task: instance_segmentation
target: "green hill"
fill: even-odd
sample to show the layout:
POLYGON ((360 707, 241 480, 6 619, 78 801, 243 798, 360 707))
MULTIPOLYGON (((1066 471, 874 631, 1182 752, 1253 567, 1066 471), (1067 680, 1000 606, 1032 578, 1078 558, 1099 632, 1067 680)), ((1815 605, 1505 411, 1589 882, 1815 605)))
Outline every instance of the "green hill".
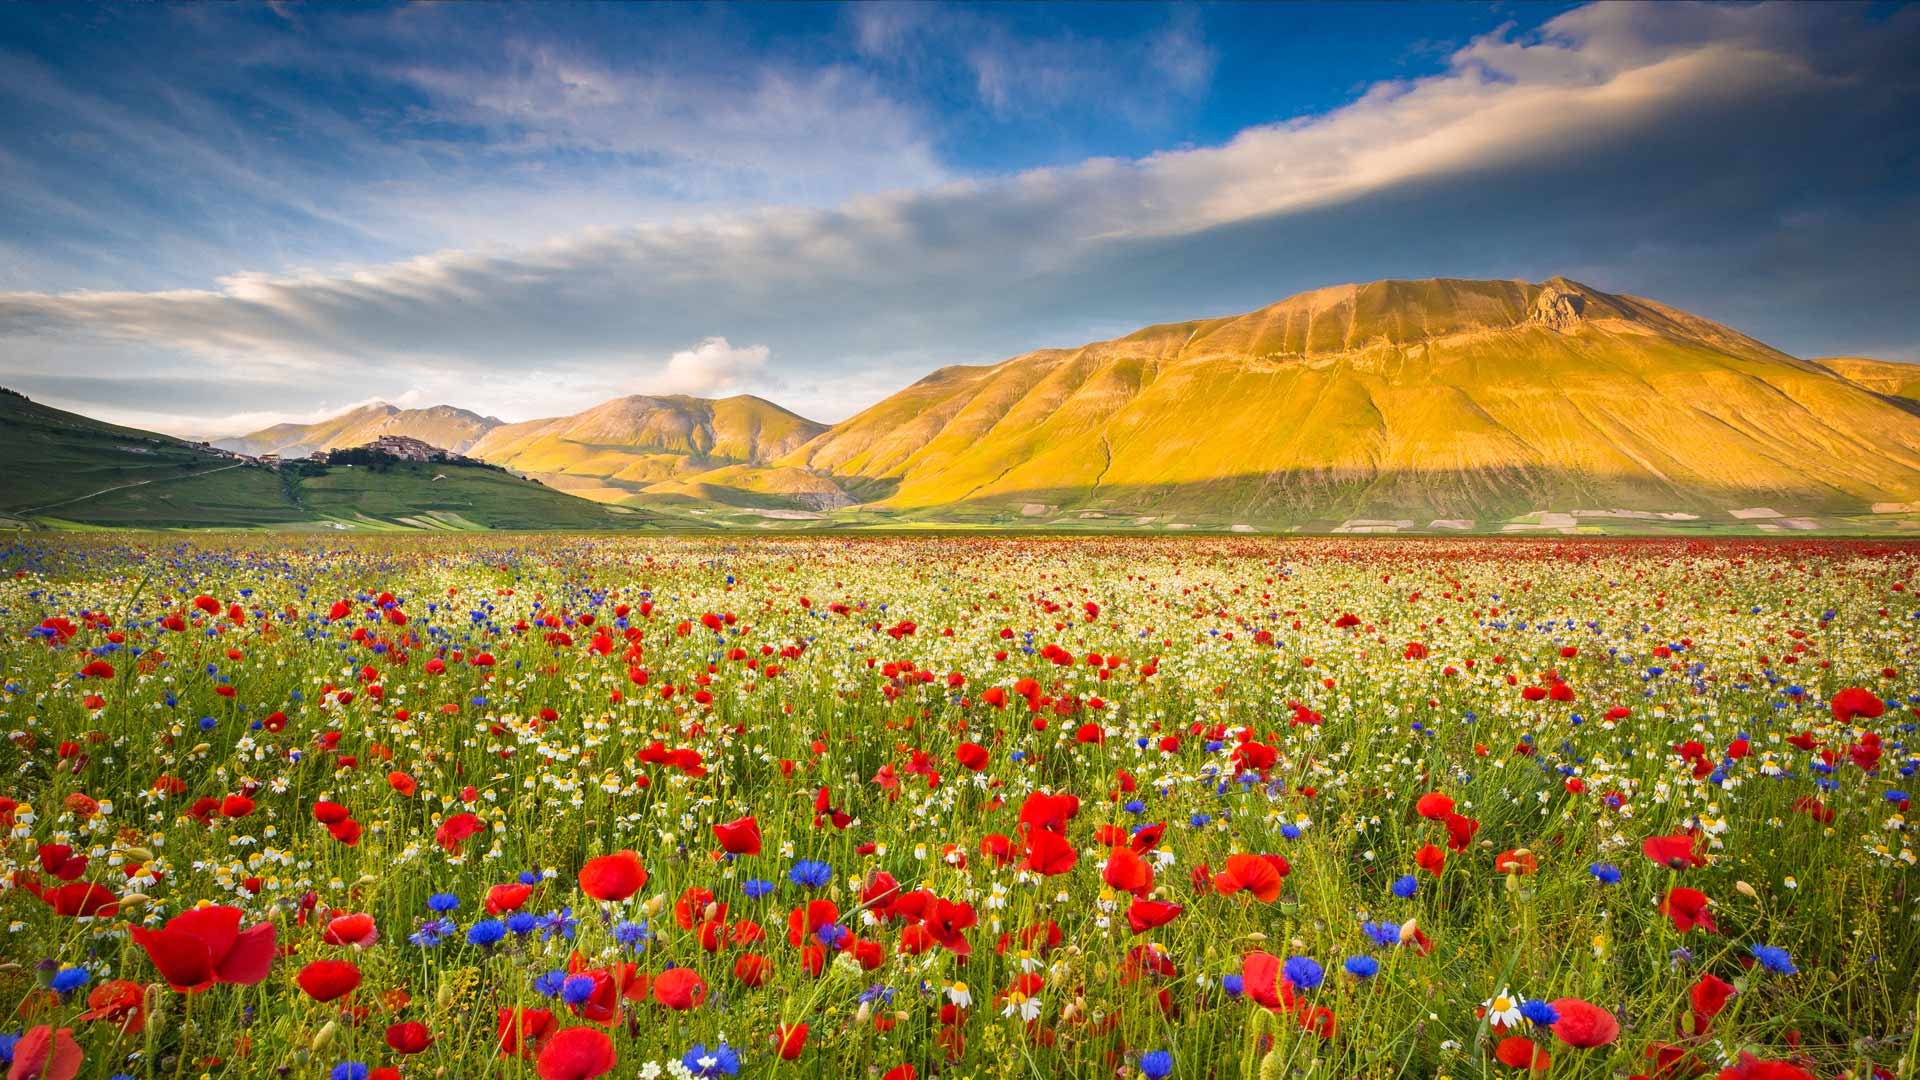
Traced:
POLYGON ((41 405, 8 390, 0 393, 0 521, 48 527, 236 528, 372 530, 403 529, 623 529, 656 525, 656 516, 586 501, 485 465, 383 461, 375 465, 321 467, 298 462, 277 470, 168 436, 113 425, 41 405))

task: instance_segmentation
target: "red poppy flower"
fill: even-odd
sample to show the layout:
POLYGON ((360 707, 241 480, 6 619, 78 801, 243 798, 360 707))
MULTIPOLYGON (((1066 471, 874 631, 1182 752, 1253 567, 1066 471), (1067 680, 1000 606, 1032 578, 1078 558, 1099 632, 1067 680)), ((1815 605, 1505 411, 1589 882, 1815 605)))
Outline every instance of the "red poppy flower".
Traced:
POLYGON ((1294 1004, 1292 988, 1282 974, 1282 965, 1280 959, 1264 952, 1250 952, 1243 959, 1243 986, 1246 993, 1262 1006, 1275 1011, 1290 1011, 1294 1004))
POLYGON ((373 918, 366 914, 349 914, 330 919, 323 933, 323 942, 330 945, 369 947, 377 942, 378 934, 373 918))
POLYGON ((1443 821, 1449 833, 1448 844, 1449 849, 1456 852, 1465 852, 1481 825, 1477 820, 1457 814, 1449 813, 1443 821))
POLYGON ((1076 816, 1079 809, 1079 798, 1070 794, 1050 794, 1035 792, 1026 797, 1019 816, 1020 824, 1039 830, 1064 831, 1070 821, 1076 816))
POLYGON ((388 1046, 398 1053, 404 1055, 414 1055, 425 1051, 434 1042, 434 1037, 426 1025, 418 1022, 395 1023, 386 1029, 385 1040, 388 1046))
POLYGON ((1136 898, 1130 905, 1127 912, 1127 918, 1130 929, 1136 935, 1167 924, 1182 913, 1183 909, 1180 905, 1136 898))
POLYGON ((171 919, 159 931, 135 926, 130 932, 133 940, 142 947, 171 988, 184 993, 200 992, 217 983, 254 985, 267 978, 275 953, 276 932, 272 924, 263 923, 243 931, 239 930, 242 914, 238 908, 218 906, 191 909, 171 919))
POLYGON ((1277 899, 1282 887, 1285 872, 1279 868, 1285 864, 1283 859, 1278 865, 1269 857, 1253 854, 1236 854, 1227 859, 1225 869, 1213 878, 1214 890, 1223 895, 1230 895, 1244 890, 1249 892, 1258 900, 1269 903, 1277 899))
POLYGON ((83 1053, 72 1037, 72 1029, 39 1025, 26 1032, 14 1045, 11 1069, 7 1072, 7 1080, 72 1080, 77 1076, 84 1061, 83 1053))
POLYGON ((77 1018, 89 1021, 111 1020, 125 1034, 140 1034, 146 1026, 145 987, 134 981, 122 979, 103 983, 92 990, 87 997, 88 1009, 77 1018))
POLYGON ((1581 999, 1573 998, 1560 998, 1549 1003, 1559 1018, 1552 1026, 1553 1033, 1563 1042, 1575 1048, 1593 1048, 1611 1044, 1620 1033, 1620 1025, 1613 1014, 1581 999))
POLYGON ((1510 849, 1499 854, 1495 860, 1495 868, 1497 873, 1521 875, 1537 872, 1537 859, 1529 852, 1510 849))
POLYGON ((975 772, 981 771, 989 764, 990 754, 985 748, 972 742, 964 742, 956 748, 955 755, 956 759, 963 767, 975 772))
POLYGON ((1850 687, 1837 692, 1831 700, 1830 707, 1834 718, 1841 723, 1851 723, 1856 717, 1877 718, 1885 713, 1885 702, 1874 693, 1857 687, 1850 687))
POLYGON ((1545 1072, 1550 1064, 1550 1057, 1547 1052, 1525 1037, 1509 1035, 1496 1046, 1495 1056, 1498 1061, 1511 1067, 1528 1069, 1535 1072, 1545 1072))
POLYGON ((791 1025, 782 1024, 777 1027, 774 1039, 778 1057, 789 1061, 798 1059, 803 1051, 809 1031, 809 1025, 802 1023, 791 1025))
POLYGON ((1706 857, 1695 852, 1695 836, 1684 833, 1669 836, 1651 837, 1643 841, 1642 850, 1648 859, 1674 870, 1707 865, 1706 857))
POLYGON ((752 816, 746 816, 732 822, 712 825, 712 832, 725 852, 737 855, 756 855, 762 851, 762 836, 756 819, 752 816))
POLYGON ((530 885, 519 882, 490 886, 485 898, 485 907, 489 914, 499 914, 519 909, 530 896, 532 889, 530 885))
POLYGON ((1103 881, 1118 892, 1130 893, 1142 898, 1152 889, 1154 878, 1153 869, 1139 854, 1127 847, 1116 847, 1110 853, 1103 871, 1103 881))
POLYGON ((1415 863, 1417 867, 1435 876, 1439 875, 1444 867, 1447 857, 1446 851, 1428 842, 1416 852, 1415 863))
POLYGON ((1078 853, 1064 836, 1050 829, 1036 827, 1027 831, 1025 867, 1043 875, 1052 876, 1069 872, 1077 863, 1078 853))
POLYGON ((1763 1061, 1743 1051, 1737 1063, 1721 1071, 1715 1080, 1816 1080, 1813 1074, 1791 1063, 1763 1061))
POLYGON ((118 897, 110 890, 96 883, 86 882, 72 882, 39 892, 40 899, 51 907, 56 916, 71 918, 110 917, 118 913, 118 897))
POLYGON ((1691 1007, 1692 1030, 1686 1034, 1700 1036, 1706 1033, 1712 1020, 1718 1016, 1735 992, 1734 986, 1709 973, 1703 973, 1701 977, 1689 990, 1689 1003, 1691 1007))
POLYGON ((1442 820, 1454 811, 1455 802, 1451 798, 1438 792, 1431 792, 1421 796, 1416 802, 1415 809, 1420 816, 1432 820, 1442 820))
POLYGON ((485 827, 476 814, 464 812, 450 817, 435 831, 435 842, 450 854, 457 854, 465 840, 481 831, 485 827))
POLYGON ((648 874, 636 853, 628 849, 614 854, 596 857, 588 860, 578 874, 581 890, 594 899, 615 902, 626 899, 639 891, 648 879, 648 874))
POLYGON ((698 973, 689 968, 680 967, 668 969, 653 980, 652 991, 655 1000, 667 1007, 676 1011, 696 1008, 704 1002, 708 992, 707 984, 698 973))
POLYGON ((1679 887, 1670 890, 1657 909, 1670 917, 1677 931, 1684 933, 1697 926, 1711 933, 1717 933, 1717 927, 1708 909, 1709 899, 1704 893, 1691 888, 1679 887))
POLYGON ((556 1023, 550 1011, 543 1009, 503 1009, 498 1012, 498 1041, 500 1057, 532 1057, 535 1050, 555 1029, 556 1023))
POLYGON ((751 987, 758 987, 764 982, 771 969, 771 963, 763 956, 753 953, 745 953, 737 959, 734 966, 734 976, 741 984, 751 987))
POLYGON ((296 976, 296 980, 304 992, 318 1002, 330 1002, 351 993, 360 983, 362 976, 359 968, 353 962, 334 960, 318 960, 306 964, 296 976))
POLYGON ((788 918, 789 942, 797 948, 804 944, 813 933, 824 926, 839 920, 839 911, 837 905, 828 900, 810 900, 802 907, 793 909, 788 918))

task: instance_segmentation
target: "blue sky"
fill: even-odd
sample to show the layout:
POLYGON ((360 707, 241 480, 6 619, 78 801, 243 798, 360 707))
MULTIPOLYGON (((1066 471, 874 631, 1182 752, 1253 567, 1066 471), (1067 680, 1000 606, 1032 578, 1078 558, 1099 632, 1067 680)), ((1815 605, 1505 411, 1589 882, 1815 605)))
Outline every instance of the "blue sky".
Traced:
POLYGON ((0 379, 41 399, 113 419, 199 435, 320 416, 368 399, 460 405, 512 419, 567 412, 625 392, 759 393, 824 421, 842 418, 942 363, 993 361, 1034 347, 1075 344, 1153 322, 1248 310, 1309 287, 1390 276, 1570 277, 1695 309, 1799 354, 1861 353, 1920 360, 1911 299, 1920 280, 1920 11, 1893 5, 925 5, 0 6, 0 379))

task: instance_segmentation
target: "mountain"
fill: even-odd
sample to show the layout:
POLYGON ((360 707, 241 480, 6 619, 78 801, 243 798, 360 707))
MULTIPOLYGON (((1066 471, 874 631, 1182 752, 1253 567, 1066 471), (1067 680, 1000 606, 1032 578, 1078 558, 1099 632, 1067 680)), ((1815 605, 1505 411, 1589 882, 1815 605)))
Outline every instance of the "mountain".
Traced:
POLYGON ((1876 393, 1888 397, 1920 403, 1920 364, 1887 361, 1858 357, 1832 357, 1828 358, 1816 358, 1812 362, 1876 393))
POLYGON ((0 521, 12 526, 171 528, 252 528, 359 531, 501 529, 621 529, 654 525, 655 516, 585 501, 486 465, 389 461, 345 468, 293 461, 276 470, 205 444, 111 424, 37 403, 0 388, 0 492, 0 521))
POLYGON ((862 502, 861 513, 898 520, 1030 524, 1106 521, 1132 525, 1409 529, 1569 529, 1578 524, 1713 523, 1765 529, 1833 527, 1818 515, 1860 515, 1920 501, 1920 418, 1835 373, 1692 314, 1556 277, 1545 281, 1386 281, 1313 290, 1244 315, 1151 326, 1116 340, 1029 353, 994 365, 945 367, 808 442, 775 464, 827 479, 862 502))
POLYGON ((365 445, 384 435, 407 436, 443 449, 462 454, 490 430, 501 426, 502 420, 443 405, 420 409, 404 409, 378 401, 313 424, 279 424, 252 433, 213 441, 216 447, 251 456, 275 454, 285 458, 304 457, 319 451, 365 445))
POLYGON ((501 425, 486 433, 465 453, 539 479, 553 487, 604 502, 631 500, 655 484, 730 466, 768 464, 828 430, 823 426, 755 396, 743 395, 714 400, 693 397, 635 395, 617 398, 574 415, 501 425))

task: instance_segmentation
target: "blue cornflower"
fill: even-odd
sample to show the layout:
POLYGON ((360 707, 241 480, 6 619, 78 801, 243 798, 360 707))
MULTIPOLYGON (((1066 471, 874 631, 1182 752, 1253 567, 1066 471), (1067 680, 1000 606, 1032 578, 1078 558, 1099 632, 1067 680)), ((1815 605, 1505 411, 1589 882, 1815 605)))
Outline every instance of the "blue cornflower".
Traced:
POLYGON ((1302 956, 1292 956, 1284 963, 1283 970, 1286 977, 1297 989, 1310 990, 1317 988, 1324 980, 1324 971, 1320 965, 1310 958, 1302 956))
POLYGON ((1621 881, 1622 873, 1617 867, 1610 863, 1594 863, 1588 868, 1590 873, 1602 884, 1611 885, 1621 881))
POLYGON ((451 912, 459 907, 459 900, 456 895, 449 893, 435 893, 428 899, 428 906, 430 910, 441 913, 451 912))
POLYGON ((1543 1001, 1535 1000, 1523 1001, 1520 1007, 1520 1011, 1523 1017, 1538 1026, 1549 1026, 1557 1022, 1559 1018, 1557 1011, 1549 1004, 1543 1001))
POLYGON ((808 888, 822 888, 832 881, 832 869, 827 863, 816 860, 803 860, 793 865, 788 874, 789 880, 796 885, 808 888))
POLYGON ((750 879, 743 884, 743 891, 748 899, 758 899, 774 892, 777 887, 775 883, 768 879, 750 879))
POLYGON ((549 940, 557 934, 568 940, 573 940, 578 920, 574 916, 569 905, 559 911, 539 917, 542 930, 542 940, 549 940))
POLYGON ((1167 1050, 1147 1052, 1140 1057, 1139 1066, 1141 1073, 1150 1080, 1163 1080, 1172 1073, 1174 1063, 1172 1056, 1167 1050))
POLYGON ((1200 828, 1210 824, 1212 819, 1210 815, 1203 813, 1194 813, 1189 820, 1189 824, 1193 827, 1200 828))
POLYGON ((1887 801, 1897 803, 1906 802, 1909 798, 1908 793, 1904 791, 1895 789, 1889 789, 1883 793, 1883 798, 1887 801))
POLYGON ((1402 899, 1409 899, 1416 895, 1418 888, 1418 880, 1413 874, 1399 876, 1391 885, 1391 890, 1394 895, 1402 899))
POLYGON ((559 995, 568 978, 565 972, 558 969, 554 969, 536 977, 533 981, 532 985, 535 991, 546 997, 554 997, 559 995))
POLYGON ((490 947, 503 939, 506 933, 506 928, 499 920, 485 919, 476 922, 468 931, 466 937, 468 943, 485 947, 490 947))
POLYGON ((821 926, 816 933, 822 943, 830 949, 837 949, 841 941, 847 937, 850 932, 847 928, 836 923, 828 923, 821 926))
POLYGON ((331 1080, 367 1080, 370 1071, 368 1066, 359 1062, 347 1061, 334 1066, 329 1075, 331 1080))
POLYGON ((736 1075, 741 1067, 738 1054, 723 1041, 710 1051, 704 1044, 697 1043, 682 1057, 682 1064, 692 1075, 704 1078, 736 1075))
POLYGON ((13 1062, 15 1046, 22 1036, 13 1034, 0 1034, 0 1062, 9 1063, 13 1062))
POLYGON ((1362 928, 1364 933, 1378 945, 1384 947, 1399 945, 1401 938, 1399 926, 1389 923, 1364 922, 1362 928))
POLYGON ((511 914, 506 921, 506 928, 517 936, 524 936, 534 930, 538 924, 538 917, 531 913, 522 911, 511 914))
POLYGON ((1242 975, 1236 973, 1223 976, 1221 982, 1222 988, 1229 996, 1238 997, 1244 992, 1244 980, 1242 975))
POLYGON ((1298 839, 1301 835, 1301 830, 1296 826, 1290 823, 1281 824, 1280 831, 1282 836, 1289 840, 1293 840, 1298 839))
POLYGON ((456 924, 449 918, 441 918, 424 923, 417 931, 409 936, 408 941, 416 946, 429 947, 438 946, 446 936, 452 934, 457 928, 456 924))
POLYGON ((91 976, 87 969, 76 967, 67 967, 60 970, 53 978, 51 988, 58 993, 64 995, 72 992, 87 984, 91 976))
POLYGON ((639 922, 624 920, 614 926, 613 935, 617 943, 626 947, 651 940, 652 934, 649 924, 645 919, 639 922))
POLYGON ((1344 969, 1350 974, 1362 979, 1370 978, 1377 974, 1380 966, 1378 961, 1374 957, 1363 955, 1354 955, 1346 958, 1343 965, 1344 969))
POLYGON ((1128 813, 1137 815, 1145 812, 1146 806, 1141 800, 1135 799, 1129 801, 1123 805, 1122 809, 1128 813))
POLYGON ((560 996, 568 1005, 578 1005, 590 999, 593 995, 595 987, 594 980, 587 975, 576 975, 565 979, 561 987, 560 996))
POLYGON ((1793 963, 1787 950, 1769 945, 1757 944, 1750 947, 1750 952, 1762 966, 1775 973, 1783 975, 1796 974, 1798 969, 1793 963))

